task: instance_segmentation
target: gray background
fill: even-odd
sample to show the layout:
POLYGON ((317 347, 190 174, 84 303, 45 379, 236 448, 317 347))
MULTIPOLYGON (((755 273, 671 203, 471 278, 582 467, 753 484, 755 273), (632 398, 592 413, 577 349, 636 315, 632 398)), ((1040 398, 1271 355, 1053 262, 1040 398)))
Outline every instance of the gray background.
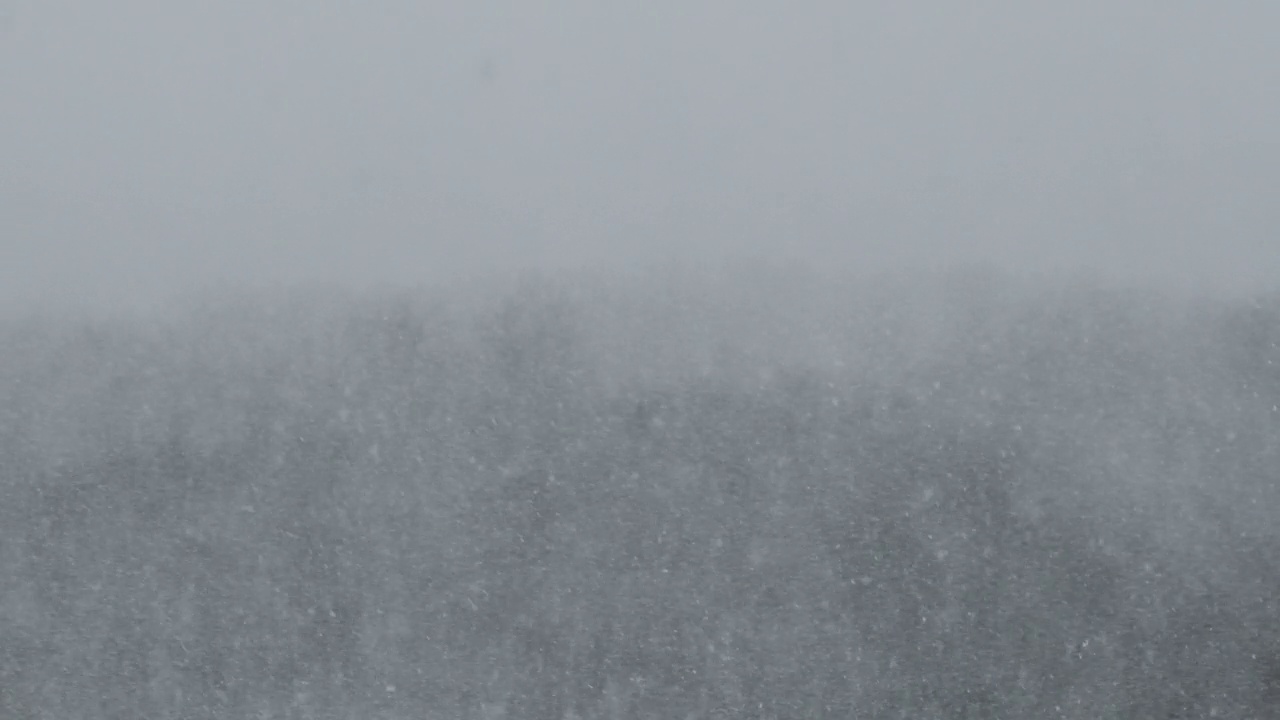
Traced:
POLYGON ((1270 2, 742 2, 530 2, 288 1, 6 0, 0 12, 0 308, 143 304, 213 283, 270 284, 315 281, 416 283, 463 271, 785 256, 848 270, 974 262, 1021 270, 1089 269, 1221 289, 1274 284, 1280 270, 1275 241, 1280 52, 1274 41, 1280 9, 1270 2))

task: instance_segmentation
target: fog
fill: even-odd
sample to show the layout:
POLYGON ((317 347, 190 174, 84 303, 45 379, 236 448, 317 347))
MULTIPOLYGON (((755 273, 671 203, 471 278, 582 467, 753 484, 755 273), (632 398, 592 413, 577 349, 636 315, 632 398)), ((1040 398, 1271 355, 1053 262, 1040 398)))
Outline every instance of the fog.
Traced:
POLYGON ((1275 282, 1280 265, 1274 246, 1277 178, 1280 53, 1271 39, 1280 11, 1264 2, 854 3, 673 2, 599 3, 569 0, 538 6, 515 2, 190 2, 5 0, 0 30, 0 207, 5 259, 0 265, 0 301, 9 306, 144 304, 214 282, 263 285, 321 280, 364 286, 512 269, 718 260, 727 256, 786 257, 854 269, 984 263, 1007 269, 1079 269, 1229 289, 1275 282))
POLYGON ((1280 11, 1260 3, 637 3, 185 2, 0 1, 0 719, 553 720, 1280 718, 1280 255, 1275 246, 1280 11))

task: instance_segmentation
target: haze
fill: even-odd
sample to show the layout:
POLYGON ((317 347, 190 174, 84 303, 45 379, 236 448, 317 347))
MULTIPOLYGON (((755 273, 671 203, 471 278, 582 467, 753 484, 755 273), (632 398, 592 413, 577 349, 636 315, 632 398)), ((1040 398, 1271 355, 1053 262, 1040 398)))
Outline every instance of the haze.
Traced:
POLYGON ((1280 64, 1274 3, 964 3, 558 2, 0 0, 0 718, 383 720, 843 720, 847 718, 1280 718, 1280 254, 1275 249, 1280 64))
POLYGON ((849 269, 978 263, 1017 270, 1079 269, 1228 289, 1273 285, 1280 271, 1275 244, 1280 54, 1273 40, 1280 12, 1272 3, 1103 2, 973 3, 555 2, 192 2, 7 0, 0 20, 0 301, 5 306, 146 304, 211 283, 414 283, 474 271, 754 256, 783 257, 849 269))

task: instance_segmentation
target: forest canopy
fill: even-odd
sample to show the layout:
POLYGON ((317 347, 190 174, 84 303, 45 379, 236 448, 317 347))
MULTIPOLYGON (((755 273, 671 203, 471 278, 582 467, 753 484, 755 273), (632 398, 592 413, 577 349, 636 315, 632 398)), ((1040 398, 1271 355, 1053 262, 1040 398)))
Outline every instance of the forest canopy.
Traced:
POLYGON ((166 314, 126 320, 33 319, 6 323, 0 333, 0 713, 5 718, 726 718, 1069 718, 1276 717, 1280 689, 1280 297, 1228 301, 1083 281, 1038 281, 971 273, 850 280, 770 267, 747 271, 535 276, 509 286, 354 294, 322 289, 191 303, 166 314))

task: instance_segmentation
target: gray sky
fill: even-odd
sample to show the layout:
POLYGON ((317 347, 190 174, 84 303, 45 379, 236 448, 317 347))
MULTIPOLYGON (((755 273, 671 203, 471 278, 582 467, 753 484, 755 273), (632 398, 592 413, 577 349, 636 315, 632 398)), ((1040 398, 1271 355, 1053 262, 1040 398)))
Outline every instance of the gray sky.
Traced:
POLYGON ((1263 0, 820 2, 601 0, 424 2, 404 0, 0 0, 0 304, 146 301, 220 279, 251 283, 308 280, 413 282, 467 269, 785 254, 850 268, 972 260, 1019 268, 1080 266, 1221 285, 1280 281, 1280 135, 1280 4, 1263 0))

